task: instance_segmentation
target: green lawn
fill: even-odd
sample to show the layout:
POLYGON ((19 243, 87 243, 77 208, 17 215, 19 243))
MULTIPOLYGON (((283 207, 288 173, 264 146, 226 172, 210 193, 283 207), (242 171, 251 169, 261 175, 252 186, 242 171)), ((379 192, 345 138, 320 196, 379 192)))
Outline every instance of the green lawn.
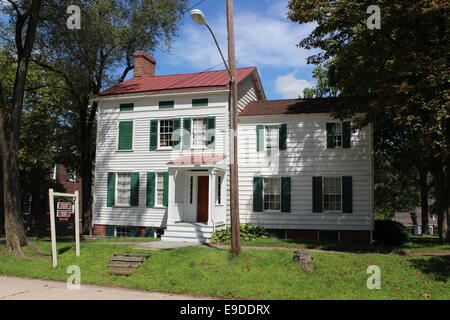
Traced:
MULTIPOLYGON (((251 240, 245 241, 241 240, 241 246, 276 247, 309 249, 318 249, 328 251, 345 251, 356 252, 391 253, 436 252, 448 252, 450 255, 450 246, 441 244, 438 241, 438 237, 424 235, 426 236, 412 236, 410 242, 399 248, 397 247, 389 247, 364 244, 357 244, 346 242, 307 240, 297 240, 273 238, 251 240)), ((222 243, 225 244, 230 244, 230 241, 222 243)))
MULTIPOLYGON (((59 242, 58 268, 52 269, 50 260, 42 258, 28 259, 15 258, 5 254, 0 255, 0 274, 65 281, 67 279, 66 268, 73 264, 80 266, 82 283, 86 283, 166 292, 187 293, 228 298, 285 299, 450 299, 450 257, 418 257, 379 253, 361 254, 326 253, 316 252, 312 253, 315 269, 312 273, 307 273, 297 268, 292 261, 292 252, 284 250, 243 250, 242 256, 235 260, 230 259, 228 251, 210 248, 190 247, 173 250, 149 251, 152 255, 134 274, 128 277, 108 275, 107 270, 108 259, 115 253, 128 252, 149 252, 141 250, 133 250, 131 246, 86 242, 81 243, 81 258, 75 258, 74 245, 70 242, 59 242), (366 286, 368 275, 365 270, 373 263, 381 268, 381 290, 369 290, 366 286)), ((46 241, 34 241, 45 251, 50 252, 50 243, 46 241)), ((32 254, 32 249, 26 248, 27 254, 32 254)))

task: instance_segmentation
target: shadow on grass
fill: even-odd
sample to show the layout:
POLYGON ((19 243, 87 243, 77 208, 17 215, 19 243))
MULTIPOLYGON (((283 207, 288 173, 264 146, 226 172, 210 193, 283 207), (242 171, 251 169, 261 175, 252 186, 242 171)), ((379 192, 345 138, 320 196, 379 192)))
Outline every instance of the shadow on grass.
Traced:
POLYGON ((409 261, 412 266, 424 273, 430 275, 437 281, 447 282, 450 278, 450 256, 438 256, 427 259, 410 259, 409 261))
POLYGON ((67 246, 65 247, 64 247, 60 249, 57 250, 59 255, 60 254, 61 254, 66 252, 70 250, 71 250, 72 246, 67 246))

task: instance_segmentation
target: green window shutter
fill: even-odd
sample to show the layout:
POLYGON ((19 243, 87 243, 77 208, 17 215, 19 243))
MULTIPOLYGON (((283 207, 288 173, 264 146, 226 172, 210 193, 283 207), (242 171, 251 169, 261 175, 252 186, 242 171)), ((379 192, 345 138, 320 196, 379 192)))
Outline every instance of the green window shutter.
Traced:
POLYGON ((211 116, 207 118, 207 147, 214 147, 215 143, 216 122, 216 118, 215 116, 211 116))
POLYGON ((263 178, 261 177, 254 177, 253 182, 253 211, 256 212, 262 212, 263 210, 263 178))
POLYGON ((163 206, 167 207, 168 205, 168 191, 169 177, 168 172, 164 172, 163 175, 163 206))
POLYGON ((282 191, 281 198, 281 212, 291 212, 291 178, 289 177, 282 177, 281 180, 281 187, 282 191))
POLYGON ((342 127, 343 133, 342 131, 343 137, 343 142, 342 147, 345 148, 350 148, 351 146, 351 137, 352 133, 351 122, 347 121, 345 121, 344 123, 343 121, 342 127))
POLYGON ((149 207, 154 207, 155 205, 155 180, 156 176, 155 172, 147 172, 147 177, 146 196, 146 206, 149 207))
POLYGON ((157 149, 158 143, 158 120, 150 120, 150 139, 149 148, 150 150, 154 150, 157 149))
POLYGON ((312 178, 313 186, 313 212, 321 212, 323 211, 322 206, 322 177, 314 177, 312 178))
POLYGON ((173 135, 172 133, 173 147, 175 149, 179 149, 181 146, 181 120, 180 118, 177 118, 173 119, 173 135))
POLYGON ((133 139, 133 121, 120 121, 119 124, 119 133, 118 150, 131 150, 133 145, 132 141, 133 139))
POLYGON ((342 184, 343 202, 342 209, 343 213, 352 213, 352 203, 353 199, 352 194, 352 177, 350 176, 346 176, 342 177, 342 184))
POLYGON ((174 101, 160 101, 159 104, 159 109, 163 109, 174 108, 174 101))
POLYGON ((279 126, 279 150, 286 150, 287 146, 287 126, 286 124, 282 124, 280 125, 279 126))
POLYGON ((134 109, 134 103, 129 103, 125 104, 120 104, 120 111, 133 111, 134 109))
POLYGON ((264 126, 262 125, 257 125, 256 128, 257 151, 259 151, 263 150, 264 146, 264 126))
POLYGON ((115 183, 116 173, 112 172, 110 172, 108 173, 107 192, 107 206, 110 207, 114 206, 115 204, 115 183))
POLYGON ((208 106, 208 100, 207 98, 205 99, 193 99, 192 102, 192 106, 195 107, 201 107, 208 106))
POLYGON ((335 127, 336 127, 335 123, 326 123, 326 130, 327 144, 327 148, 334 148, 335 146, 334 135, 335 131, 335 127))
POLYGON ((114 237, 115 235, 115 226, 108 226, 110 225, 106 226, 106 236, 114 237))
POLYGON ((191 147, 191 118, 184 118, 183 121, 183 148, 186 149, 191 147))
POLYGON ((131 186, 130 201, 130 205, 133 206, 138 206, 139 204, 139 174, 138 172, 135 172, 131 173, 131 186))

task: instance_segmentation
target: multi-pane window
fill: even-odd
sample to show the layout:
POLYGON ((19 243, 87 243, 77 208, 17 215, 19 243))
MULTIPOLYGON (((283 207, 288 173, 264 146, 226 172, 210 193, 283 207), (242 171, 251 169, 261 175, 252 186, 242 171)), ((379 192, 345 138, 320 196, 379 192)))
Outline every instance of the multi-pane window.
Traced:
POLYGON ((266 149, 277 149, 279 146, 279 126, 275 125, 270 125, 272 126, 265 126, 265 143, 266 149))
POLYGON ((263 192, 264 210, 281 210, 281 178, 263 178, 263 192))
POLYGON ((342 126, 340 122, 336 123, 335 124, 334 139, 334 143, 335 147, 341 147, 342 145, 342 126))
POLYGON ((159 206, 163 206, 164 192, 164 175, 161 171, 161 173, 157 173, 156 178, 156 205, 159 206))
POLYGON ((116 194, 116 205, 121 206, 129 206, 130 204, 131 188, 131 174, 129 173, 117 173, 116 194))
POLYGON ((200 118, 198 119, 193 119, 192 122, 192 138, 193 146, 196 147, 205 147, 207 144, 206 137, 207 119, 205 118, 200 118))
POLYGON ((129 236, 130 228, 128 227, 119 227, 119 226, 115 228, 116 230, 116 237, 127 237, 129 236))
POLYGON ((342 211, 342 186, 341 177, 323 177, 323 207, 325 211, 342 211))
POLYGON ((218 176, 217 179, 218 179, 217 182, 217 204, 221 204, 222 202, 222 176, 218 176))
POLYGON ((66 177, 66 181, 69 182, 76 182, 74 183, 78 182, 79 178, 76 172, 74 171, 67 171, 66 177))
POLYGON ((173 120, 160 120, 159 125, 159 147, 172 147, 173 143, 172 139, 173 129, 173 120))

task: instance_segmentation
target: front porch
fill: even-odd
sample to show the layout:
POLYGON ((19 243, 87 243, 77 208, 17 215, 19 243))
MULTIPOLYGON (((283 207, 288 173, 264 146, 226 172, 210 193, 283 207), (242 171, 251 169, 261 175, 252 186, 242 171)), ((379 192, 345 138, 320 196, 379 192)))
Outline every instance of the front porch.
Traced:
POLYGON ((224 160, 225 156, 190 156, 177 159, 168 163, 169 180, 168 193, 168 204, 167 227, 162 238, 163 240, 176 241, 209 242, 214 231, 219 228, 224 228, 226 221, 226 176, 227 172, 224 160))

